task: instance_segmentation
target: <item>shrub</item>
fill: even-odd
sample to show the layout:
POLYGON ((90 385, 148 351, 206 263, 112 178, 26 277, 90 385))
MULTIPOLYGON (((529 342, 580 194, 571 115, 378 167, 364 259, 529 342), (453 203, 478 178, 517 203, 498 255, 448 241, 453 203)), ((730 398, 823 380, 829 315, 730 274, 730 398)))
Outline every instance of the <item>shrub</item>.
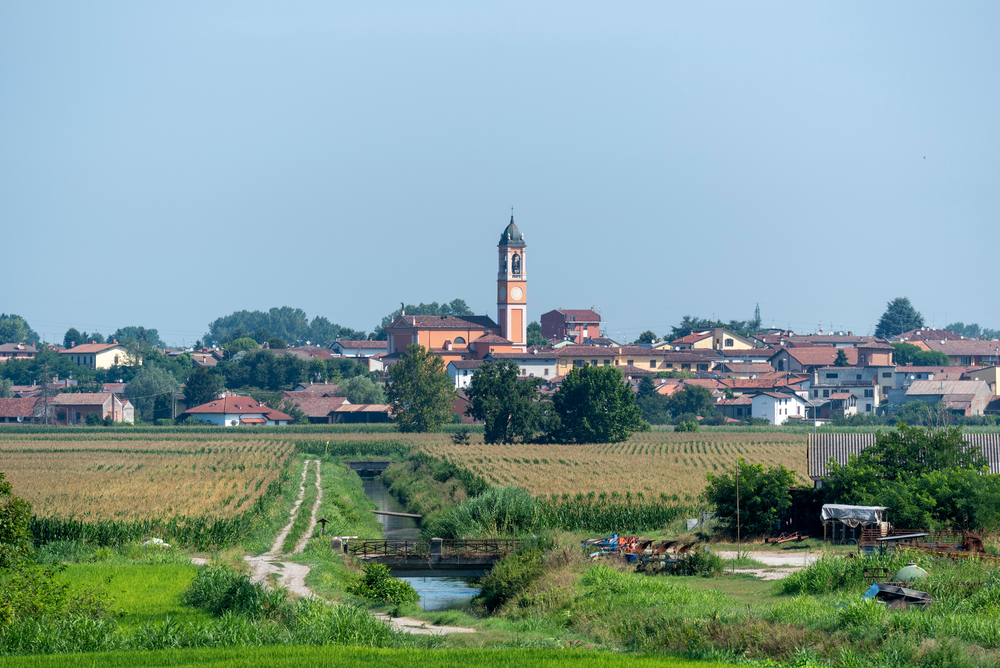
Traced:
POLYGON ((364 574, 362 578, 347 588, 347 592, 361 598, 381 603, 392 604, 414 603, 419 600, 419 596, 414 588, 409 583, 392 577, 387 566, 383 564, 369 563, 364 565, 364 574))
POLYGON ((675 427, 675 432, 697 432, 700 428, 699 424, 695 421, 683 421, 678 423, 675 427))
POLYGON ((716 554, 712 554, 699 550, 691 551, 683 560, 678 563, 675 569, 663 572, 674 575, 697 576, 709 578, 722 576, 724 572, 724 564, 722 558, 716 554))
POLYGON ((287 593, 286 589, 268 590, 262 585, 252 581, 249 574, 238 572, 232 568, 221 564, 211 564, 199 570, 191 586, 184 594, 184 602, 195 607, 203 608, 216 615, 222 615, 227 612, 256 617, 274 618, 282 614, 287 600, 287 593))
POLYGON ((544 570, 542 555, 540 546, 532 545, 497 562, 481 582, 481 590, 476 600, 489 610, 492 611, 512 600, 540 577, 544 570))
POLYGON ((429 537, 452 538, 491 537, 502 537, 530 533, 538 529, 541 523, 541 515, 538 502, 524 489, 510 486, 492 488, 477 496, 447 510, 443 516, 431 520, 423 533, 429 537))

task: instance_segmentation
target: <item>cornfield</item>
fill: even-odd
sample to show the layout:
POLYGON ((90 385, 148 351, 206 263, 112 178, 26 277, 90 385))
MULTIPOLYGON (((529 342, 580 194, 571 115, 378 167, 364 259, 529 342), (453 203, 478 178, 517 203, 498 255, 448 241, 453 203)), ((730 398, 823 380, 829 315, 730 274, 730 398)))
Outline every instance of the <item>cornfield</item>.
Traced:
POLYGON ((706 486, 705 474, 721 472, 741 457, 750 462, 773 466, 782 465, 794 472, 801 483, 806 484, 806 436, 801 434, 773 433, 682 433, 654 431, 635 435, 625 443, 577 445, 541 444, 485 445, 479 435, 473 435, 467 445, 457 445, 446 436, 409 438, 420 451, 446 459, 481 476, 494 485, 519 485, 540 496, 585 494, 589 492, 635 496, 642 493, 647 499, 665 499, 672 502, 691 502, 706 486))
POLYGON ((131 523, 164 517, 197 517, 232 518, 245 514, 279 477, 294 448, 293 443, 273 440, 264 437, 195 439, 134 437, 125 439, 117 434, 103 434, 82 440, 74 434, 64 438, 5 435, 0 440, 0 471, 4 471, 16 494, 30 501, 35 516, 45 518, 70 518, 78 522, 106 521, 131 523))

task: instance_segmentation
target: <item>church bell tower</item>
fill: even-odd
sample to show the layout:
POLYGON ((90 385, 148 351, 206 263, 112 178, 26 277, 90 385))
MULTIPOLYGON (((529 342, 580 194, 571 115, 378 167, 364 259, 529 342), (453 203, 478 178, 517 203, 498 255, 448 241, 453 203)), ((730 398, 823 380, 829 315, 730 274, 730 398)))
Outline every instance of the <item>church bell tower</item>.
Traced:
POLYGON ((527 308, 526 263, 525 254, 526 246, 523 235, 514 222, 512 214, 510 222, 502 234, 498 246, 499 257, 497 319, 501 329, 500 335, 511 341, 515 347, 522 350, 526 349, 527 308))

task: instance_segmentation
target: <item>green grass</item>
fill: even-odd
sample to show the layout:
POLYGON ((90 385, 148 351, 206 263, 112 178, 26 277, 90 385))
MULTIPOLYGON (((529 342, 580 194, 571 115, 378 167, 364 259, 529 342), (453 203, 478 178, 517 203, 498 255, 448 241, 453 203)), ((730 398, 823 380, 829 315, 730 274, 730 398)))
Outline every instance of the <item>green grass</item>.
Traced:
POLYGON ((59 580, 70 584, 74 587, 103 589, 114 601, 113 608, 122 612, 121 623, 129 625, 142 624, 149 621, 162 621, 168 618, 180 623, 209 621, 212 615, 181 603, 181 595, 188 588, 198 571, 198 566, 173 564, 161 565, 134 564, 130 565, 112 564, 73 564, 57 576, 59 580))
POLYGON ((14 668, 132 668, 136 667, 205 668, 292 668, 377 665, 381 668, 458 668, 466 666, 472 668, 618 668, 624 664, 632 668, 713 668, 722 664, 652 655, 635 655, 625 658, 618 654, 572 650, 507 649, 500 650, 480 649, 475 650, 363 649, 336 647, 285 647, 179 650, 21 657, 6 659, 5 665, 14 668))

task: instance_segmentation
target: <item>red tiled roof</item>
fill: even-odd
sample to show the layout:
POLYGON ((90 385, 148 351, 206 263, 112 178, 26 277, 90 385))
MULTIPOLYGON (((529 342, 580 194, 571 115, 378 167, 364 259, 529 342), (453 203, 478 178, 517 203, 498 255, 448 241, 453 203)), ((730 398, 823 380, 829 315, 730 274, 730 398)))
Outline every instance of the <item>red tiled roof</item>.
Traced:
POLYGON ((830 395, 830 400, 841 400, 848 399, 854 395, 849 392, 838 392, 830 395))
POLYGON ((27 418, 32 417, 36 403, 41 399, 34 398, 0 398, 0 418, 16 418, 20 416, 27 418))
POLYGON ((703 340, 712 336, 712 332, 708 332, 692 333, 680 338, 676 339, 670 342, 675 344, 682 343, 694 343, 703 340))
MULTIPOLYGON (((233 414, 256 413, 266 413, 273 410, 259 403, 251 397, 239 397, 227 396, 227 397, 194 407, 188 409, 185 413, 204 414, 233 414)), ((287 415, 284 419, 291 419, 287 415)))
POLYGON ((725 365, 726 369, 733 373, 746 373, 759 374, 770 373, 774 371, 774 369, 770 364, 764 363, 738 363, 726 362, 725 365))
POLYGON ((617 367, 625 376, 636 375, 649 375, 658 373, 655 369, 646 369, 631 365, 622 365, 617 367))
POLYGON ((493 334, 485 334, 475 339, 470 343, 482 343, 486 344, 491 343, 506 345, 512 345, 511 341, 503 337, 493 334))
POLYGON ((4 344, 0 344, 0 353, 36 353, 37 351, 33 344, 11 343, 6 343, 4 344))
POLYGON ((374 341, 362 340, 358 341, 350 340, 336 340, 333 345, 339 345, 344 348, 353 349, 371 349, 386 348, 388 344, 387 341, 374 341))
POLYGON ((337 397, 319 396, 306 392, 287 392, 283 395, 292 401, 308 416, 312 418, 324 417, 339 407, 350 402, 344 397, 337 397))
POLYGON ((856 365, 858 361, 858 349, 854 347, 844 348, 836 348, 829 346, 810 346, 810 347, 775 349, 775 356, 784 350, 803 366, 830 366, 836 361, 839 351, 844 351, 848 365, 856 365))
POLYGON ((922 342, 931 350, 938 351, 950 356, 987 356, 1000 357, 1000 341, 993 341, 971 340, 968 339, 964 340, 959 340, 939 341, 927 340, 922 342))
POLYGON ((572 317, 574 322, 601 322, 601 315, 592 310, 584 309, 555 309, 555 311, 565 316, 567 322, 570 322, 572 317))
POLYGON ((122 347, 121 344, 115 343, 108 343, 104 344, 82 344, 66 349, 60 351, 60 353, 67 354, 92 354, 102 352, 117 347, 122 347))
POLYGON ((50 400, 51 405, 103 405, 112 397, 112 393, 63 393, 57 395, 50 400))
POLYGON ((945 340, 961 340, 963 336, 950 331, 939 329, 925 329, 914 329, 903 333, 897 337, 903 341, 925 341, 934 340, 938 341, 945 340))

